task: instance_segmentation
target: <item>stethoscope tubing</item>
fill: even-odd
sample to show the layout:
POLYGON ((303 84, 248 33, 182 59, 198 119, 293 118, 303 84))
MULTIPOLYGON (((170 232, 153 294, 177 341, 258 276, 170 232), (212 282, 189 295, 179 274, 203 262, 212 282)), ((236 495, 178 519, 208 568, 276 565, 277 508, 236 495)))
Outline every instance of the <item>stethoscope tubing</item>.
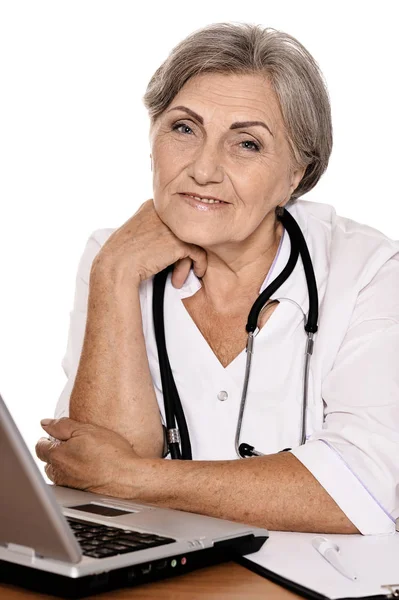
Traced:
POLYGON ((317 332, 318 310, 318 297, 316 280, 309 252, 302 231, 295 220, 286 209, 279 207, 276 211, 277 218, 282 222, 290 237, 291 245, 290 255, 286 266, 283 270, 260 295, 254 303, 249 314, 246 329, 248 333, 248 338, 246 350, 247 354, 246 367, 235 437, 235 450, 238 457, 257 456, 264 455, 248 444, 240 444, 240 439, 250 375, 250 371, 254 349, 254 335, 258 328, 259 318, 262 311, 266 306, 270 298, 288 278, 295 267, 300 253, 302 259, 308 288, 309 300, 309 307, 308 318, 304 326, 307 337, 303 383, 303 393, 301 417, 301 423, 300 446, 306 442, 306 420, 308 400, 308 381, 311 355, 313 351, 313 335, 317 332))
MULTIPOLYGON (((313 352, 314 336, 318 328, 318 295, 316 281, 312 263, 305 239, 299 226, 290 213, 283 207, 277 207, 276 212, 277 218, 281 220, 290 237, 291 245, 290 256, 286 266, 280 274, 259 296, 254 303, 249 314, 246 329, 248 333, 246 368, 235 438, 235 447, 237 454, 240 458, 264 455, 247 444, 240 444, 240 437, 248 388, 253 351, 255 330, 257 330, 259 315, 266 305, 271 296, 287 279, 295 267, 300 253, 303 264, 308 289, 309 301, 308 317, 304 316, 307 338, 303 384, 303 399, 302 404, 300 444, 304 444, 306 440, 306 424, 308 385, 310 359, 313 352)), ((163 310, 165 286, 168 275, 173 269, 173 264, 154 276, 153 285, 153 307, 154 327, 159 360, 162 387, 164 399, 168 446, 173 459, 192 459, 191 443, 185 417, 172 373, 166 348, 163 310)))
POLYGON ((168 446, 172 458, 179 459, 184 458, 189 460, 192 459, 191 444, 187 425, 172 373, 166 348, 163 306, 166 280, 169 273, 173 268, 173 264, 154 276, 153 301, 154 327, 158 350, 162 388, 164 395, 165 414, 168 440, 167 438, 168 446), (170 402, 165 398, 168 393, 170 396, 170 402), (181 442, 183 453, 183 457, 180 449, 181 442))

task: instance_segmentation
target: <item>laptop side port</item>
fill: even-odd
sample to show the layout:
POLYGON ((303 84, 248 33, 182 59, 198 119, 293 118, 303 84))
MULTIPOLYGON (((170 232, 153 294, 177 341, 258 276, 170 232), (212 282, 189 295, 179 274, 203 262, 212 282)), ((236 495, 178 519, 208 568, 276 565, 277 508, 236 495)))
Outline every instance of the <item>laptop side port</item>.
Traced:
POLYGON ((160 570, 164 569, 166 568, 168 564, 168 560, 166 559, 158 561, 155 565, 155 569, 160 570))
POLYGON ((146 575, 150 573, 152 569, 152 563, 148 563, 147 565, 142 565, 140 568, 140 572, 141 570, 142 575, 146 575))

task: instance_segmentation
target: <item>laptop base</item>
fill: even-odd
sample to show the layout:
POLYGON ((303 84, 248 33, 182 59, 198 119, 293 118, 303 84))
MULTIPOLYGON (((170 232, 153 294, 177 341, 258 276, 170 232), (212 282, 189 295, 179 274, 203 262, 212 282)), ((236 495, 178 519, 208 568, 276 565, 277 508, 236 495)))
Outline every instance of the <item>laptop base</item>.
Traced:
POLYGON ((20 565, 6 561, 0 559, 0 582, 20 586, 35 591, 59 596, 65 598, 81 598, 89 595, 138 585, 184 574, 193 570, 236 559, 243 554, 248 554, 259 550, 267 538, 248 535, 241 538, 215 543, 214 547, 158 560, 77 578, 68 577, 42 570, 20 565))

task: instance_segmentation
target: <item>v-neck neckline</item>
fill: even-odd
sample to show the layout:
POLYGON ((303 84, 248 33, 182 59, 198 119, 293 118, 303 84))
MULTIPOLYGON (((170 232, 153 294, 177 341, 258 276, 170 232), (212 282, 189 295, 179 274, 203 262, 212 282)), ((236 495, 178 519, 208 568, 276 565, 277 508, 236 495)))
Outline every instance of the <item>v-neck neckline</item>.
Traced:
MULTIPOLYGON (((234 369, 233 365, 237 362, 241 361, 246 352, 246 346, 242 349, 228 365, 224 367, 218 358, 208 342, 186 308, 181 298, 179 300, 180 310, 181 310, 188 325, 194 332, 194 334, 198 339, 201 345, 206 348, 207 355, 209 355, 209 360, 216 361, 220 368, 225 373, 234 369)), ((255 336, 255 343, 259 336, 261 336, 261 340, 266 334, 263 333, 265 329, 270 330, 268 326, 276 320, 276 316, 273 320, 274 314, 280 310, 283 304, 280 302, 267 321, 255 336)))
MULTIPOLYGON (((238 363, 243 363, 239 366, 245 369, 246 355, 246 348, 245 346, 226 367, 224 367, 192 318, 182 300, 194 295, 201 287, 201 283, 192 270, 189 275, 182 289, 174 289, 178 302, 181 313, 181 317, 186 323, 183 328, 187 327, 189 331, 186 340, 197 340, 199 351, 202 356, 206 356, 207 361, 211 366, 216 362, 221 371, 226 374, 234 371, 238 363), (191 336, 190 331, 194 334, 191 336)), ((289 237, 284 229, 280 241, 275 258, 271 266, 259 291, 259 295, 263 292, 273 279, 280 274, 290 253, 291 244, 289 237)), ((256 351, 257 339, 262 342, 264 337, 272 335, 277 323, 281 323, 284 318, 280 315, 285 313, 289 308, 290 302, 279 302, 279 304, 270 316, 266 323, 255 336, 255 353, 256 351)), ((275 299, 288 299, 286 295, 289 289, 289 295, 292 296, 292 289, 294 272, 289 279, 269 298, 269 302, 275 299)))

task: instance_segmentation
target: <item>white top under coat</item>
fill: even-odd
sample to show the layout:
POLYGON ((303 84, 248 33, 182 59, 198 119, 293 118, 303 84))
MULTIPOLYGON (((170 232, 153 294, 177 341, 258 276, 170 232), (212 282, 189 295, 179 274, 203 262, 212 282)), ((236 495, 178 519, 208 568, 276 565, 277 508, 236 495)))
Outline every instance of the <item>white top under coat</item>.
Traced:
MULTIPOLYGON (((287 447, 307 467, 363 535, 393 532, 399 511, 399 241, 391 240, 378 230, 337 215, 333 206, 302 200, 285 206, 298 223, 306 240, 315 271, 319 297, 319 326, 310 365, 308 397, 307 443, 299 447, 305 346, 307 339, 302 311, 307 314, 309 305, 305 274, 300 256, 292 274, 271 298, 281 302, 256 337, 241 438, 262 453, 275 453, 287 447)), ((234 440, 245 369, 245 349, 224 369, 180 300, 194 294, 202 285, 192 270, 182 289, 174 289, 168 276, 165 293, 165 333, 169 359, 190 432, 194 460, 236 459, 234 440)), ((68 380, 57 404, 55 417, 67 416, 70 396, 79 362, 85 328, 90 267, 96 254, 114 230, 104 229, 94 232, 89 239, 78 268, 74 306, 71 317, 67 351, 62 364, 68 380)), ((152 278, 141 283, 140 294, 144 333, 150 369, 161 414, 165 418, 152 314, 152 278)), ((290 237, 284 231, 276 258, 265 279, 260 292, 285 268, 290 252, 290 237)))

